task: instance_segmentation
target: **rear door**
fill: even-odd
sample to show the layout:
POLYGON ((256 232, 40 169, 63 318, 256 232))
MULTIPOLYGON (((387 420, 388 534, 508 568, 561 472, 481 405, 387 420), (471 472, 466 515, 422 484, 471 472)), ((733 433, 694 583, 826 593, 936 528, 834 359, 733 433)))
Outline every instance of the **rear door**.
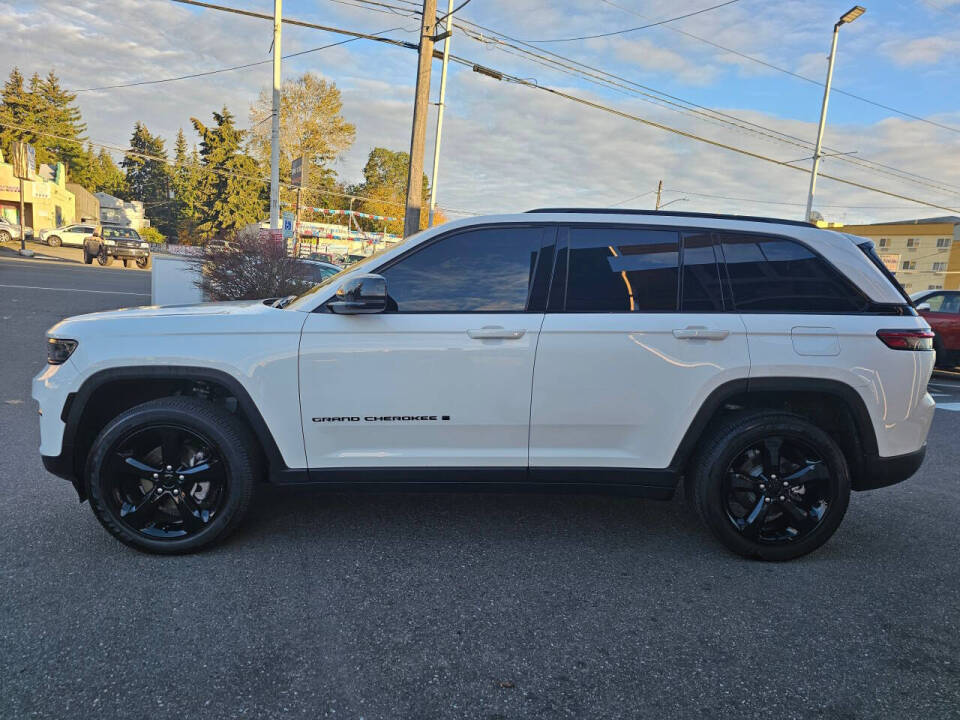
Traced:
POLYGON ((415 249, 379 271, 385 278, 392 309, 375 315, 336 315, 322 310, 310 314, 304 326, 300 352, 301 413, 307 457, 311 470, 367 467, 389 471, 404 468, 459 468, 458 480, 470 479, 469 470, 511 469, 522 475, 526 472, 533 366, 554 249, 555 226, 513 225, 456 230, 415 249))
POLYGON ((709 232, 672 228, 629 225, 574 225, 561 229, 555 270, 537 354, 531 413, 530 469, 544 471, 543 480, 563 469, 604 468, 630 471, 639 468, 661 469, 668 467, 685 431, 710 392, 727 380, 746 377, 750 366, 744 326, 738 315, 726 311, 714 242, 709 232))

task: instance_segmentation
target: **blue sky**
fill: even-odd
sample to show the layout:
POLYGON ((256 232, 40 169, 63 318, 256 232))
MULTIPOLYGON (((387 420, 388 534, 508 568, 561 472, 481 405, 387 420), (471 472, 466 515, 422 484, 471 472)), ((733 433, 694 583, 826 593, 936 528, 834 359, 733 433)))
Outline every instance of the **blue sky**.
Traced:
MULTIPOLYGON (((489 79, 453 65, 449 80, 440 183, 441 205, 480 212, 523 209, 536 204, 614 204, 647 192, 627 205, 646 207, 660 178, 680 209, 800 215, 807 181, 806 175, 712 148, 526 88, 489 79)), ((743 0, 675 23, 608 38, 538 45, 657 90, 812 142, 823 88, 766 68, 680 33, 684 31, 820 81, 824 77, 832 27, 851 2, 743 0)), ((156 0, 58 3, 49 0, 0 3, 0 33, 15 40, 0 47, 0 60, 27 73, 55 67, 68 87, 81 88, 190 73, 269 58, 270 23, 156 0)), ((834 85, 935 122, 960 128, 960 0, 870 2, 865 15, 842 29, 834 85)), ((906 180, 842 159, 825 160, 823 171, 951 208, 960 207, 960 135, 833 93, 825 144, 927 178, 906 180)), ((355 181, 371 146, 407 149, 416 58, 413 52, 361 40, 285 62, 285 78, 310 70, 333 80, 343 90, 345 115, 358 126, 356 143, 335 166, 343 180, 355 181)), ((225 104, 245 123, 249 104, 270 81, 270 66, 152 86, 80 94, 91 139, 124 146, 136 119, 172 140, 177 129, 225 104)), ((609 32, 698 10, 718 0, 584 0, 540 1, 472 0, 458 16, 519 39, 557 38, 609 32)), ((811 154, 804 149, 670 110, 541 66, 458 32, 452 40, 454 54, 665 124, 787 162, 811 154)), ((376 12, 354 0, 285 0, 284 15, 311 21, 416 40, 417 20, 403 13, 376 12)), ((817 194, 825 216, 849 222, 941 214, 945 212, 823 180, 817 194)), ((342 39, 328 33, 284 26, 284 52, 295 52, 342 39)), ((271 0, 220 0, 225 4, 270 13, 271 0)), ((439 80, 439 63, 434 63, 434 100, 439 80)))

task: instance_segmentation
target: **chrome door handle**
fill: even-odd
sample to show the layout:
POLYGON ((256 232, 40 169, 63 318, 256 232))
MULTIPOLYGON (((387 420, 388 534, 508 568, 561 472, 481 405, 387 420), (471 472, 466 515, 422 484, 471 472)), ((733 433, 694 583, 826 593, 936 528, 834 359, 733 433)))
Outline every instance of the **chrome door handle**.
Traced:
POLYGON ((468 329, 467 333, 470 338, 477 339, 519 339, 527 332, 523 329, 507 329, 497 326, 487 326, 477 329, 468 329))
POLYGON ((673 330, 674 337, 678 339, 722 340, 728 337, 730 333, 726 330, 708 329, 704 327, 691 327, 673 330))

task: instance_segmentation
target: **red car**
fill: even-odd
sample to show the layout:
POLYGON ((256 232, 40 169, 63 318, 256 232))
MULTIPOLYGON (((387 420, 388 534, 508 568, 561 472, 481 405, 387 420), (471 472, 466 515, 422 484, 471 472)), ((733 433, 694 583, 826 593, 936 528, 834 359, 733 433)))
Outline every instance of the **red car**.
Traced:
POLYGON ((936 334, 934 345, 937 354, 936 365, 940 367, 954 367, 960 364, 960 291, 930 290, 916 293, 911 296, 918 313, 925 318, 936 334))

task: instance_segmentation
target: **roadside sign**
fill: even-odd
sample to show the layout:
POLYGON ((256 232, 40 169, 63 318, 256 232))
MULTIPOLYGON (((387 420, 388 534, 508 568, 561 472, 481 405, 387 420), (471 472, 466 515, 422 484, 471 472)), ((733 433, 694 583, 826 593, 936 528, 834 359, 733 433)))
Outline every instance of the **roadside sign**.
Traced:
POLYGON ((35 171, 36 165, 36 159, 35 150, 32 145, 24 142, 16 141, 11 144, 11 163, 13 167, 14 176, 23 180, 30 180, 35 171))
POLYGON ((292 159, 291 168, 291 179, 293 184, 299 187, 307 187, 309 180, 309 166, 302 156, 292 159))
POLYGON ((886 254, 881 256, 881 260, 885 266, 891 273, 895 273, 899 270, 901 255, 897 254, 886 254))
POLYGON ((282 235, 284 239, 291 238, 294 236, 295 213, 288 211, 284 211, 282 215, 282 235))

